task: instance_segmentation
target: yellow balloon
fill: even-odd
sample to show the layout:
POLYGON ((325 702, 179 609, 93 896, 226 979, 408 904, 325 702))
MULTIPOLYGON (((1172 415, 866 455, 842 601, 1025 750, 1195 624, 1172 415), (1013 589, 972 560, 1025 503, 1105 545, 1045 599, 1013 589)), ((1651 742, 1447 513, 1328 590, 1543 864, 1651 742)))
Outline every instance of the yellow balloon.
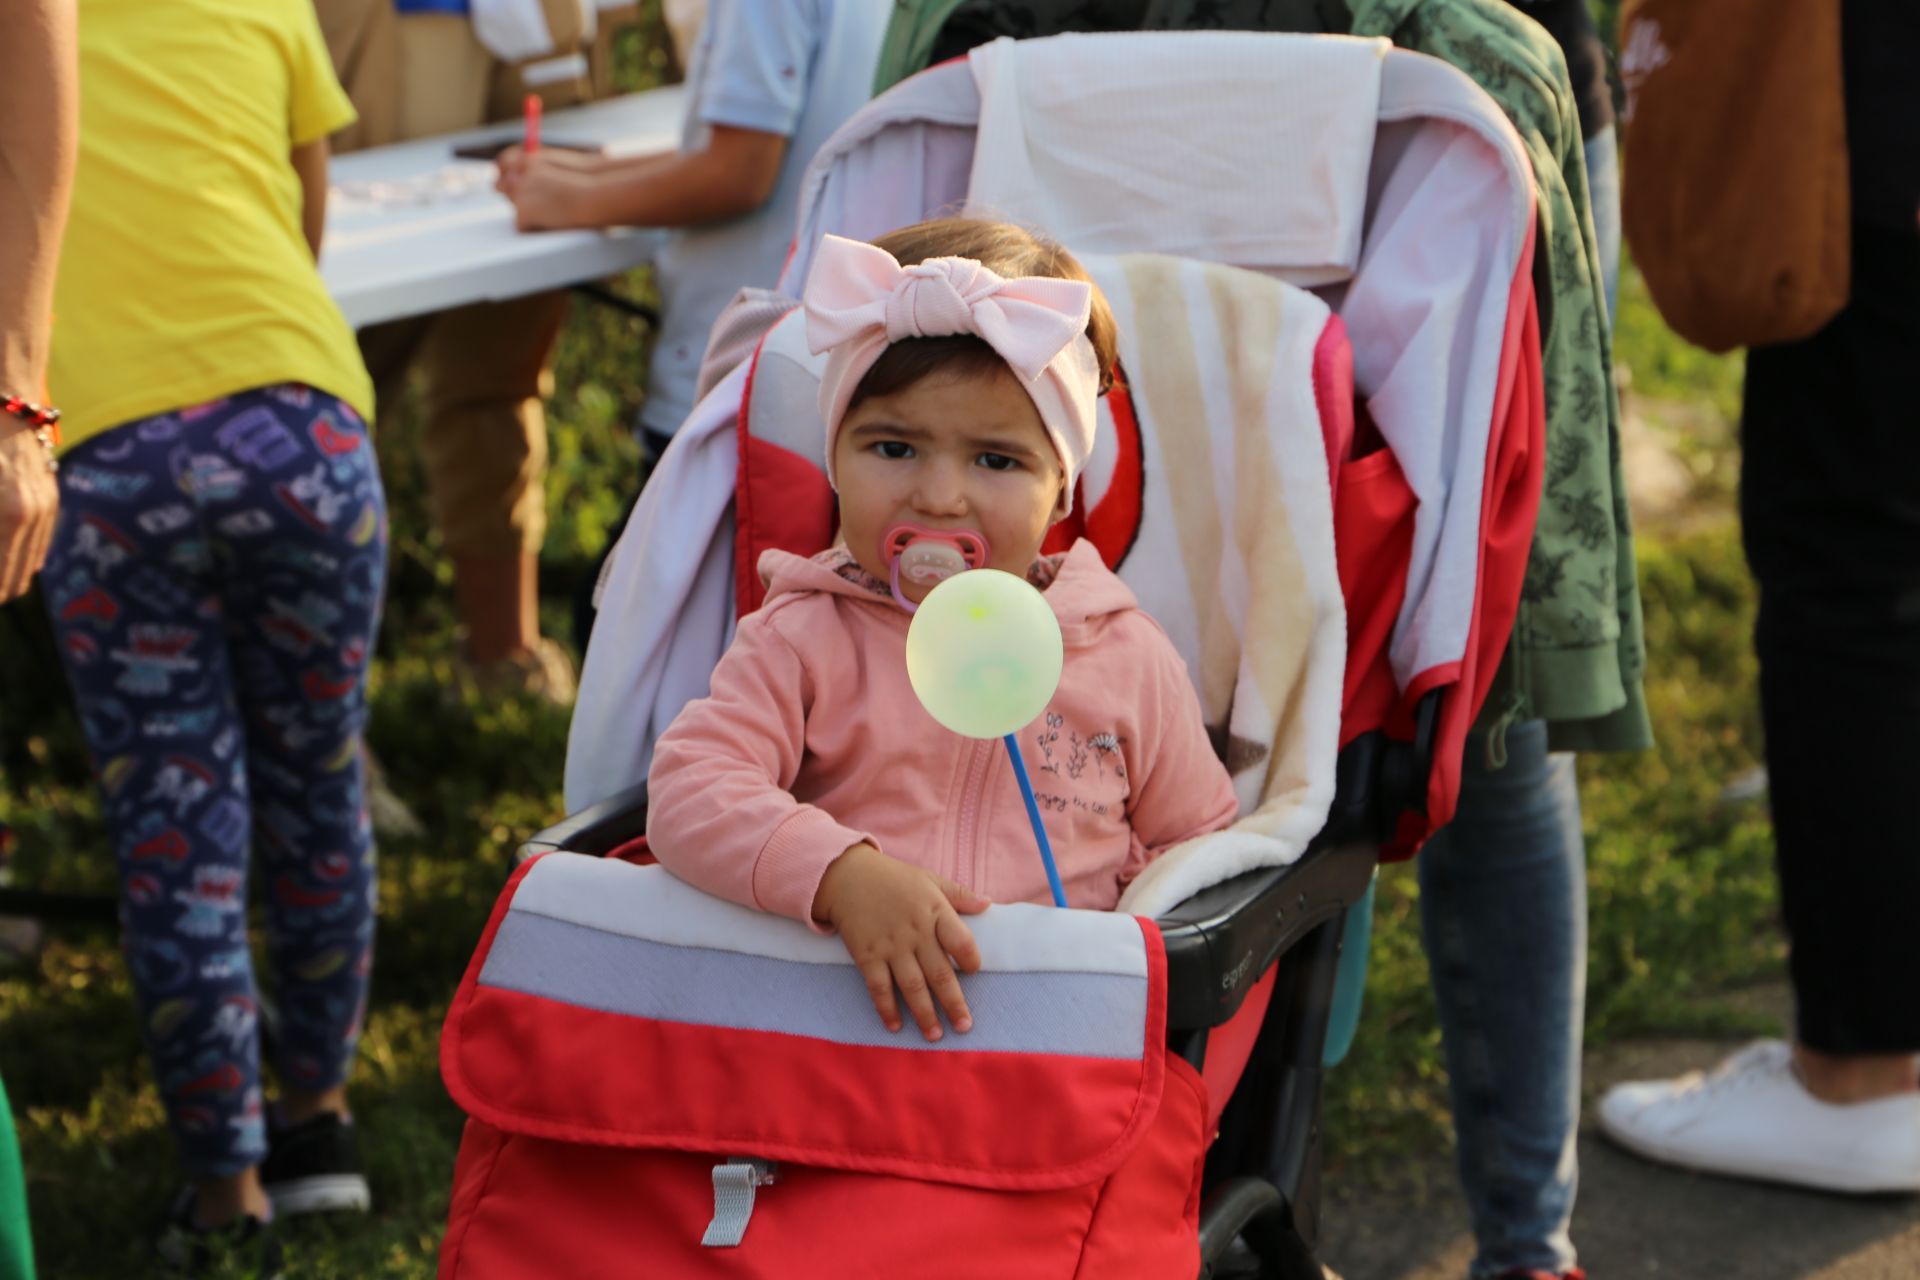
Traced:
POLYGON ((994 569, 975 569, 944 580, 923 599, 910 624, 906 648, 908 674, 916 695, 931 715, 944 726, 967 737, 997 739, 1025 727, 1041 714, 1057 688, 1063 665, 1063 643, 1058 621, 1041 593, 1022 578, 994 569))

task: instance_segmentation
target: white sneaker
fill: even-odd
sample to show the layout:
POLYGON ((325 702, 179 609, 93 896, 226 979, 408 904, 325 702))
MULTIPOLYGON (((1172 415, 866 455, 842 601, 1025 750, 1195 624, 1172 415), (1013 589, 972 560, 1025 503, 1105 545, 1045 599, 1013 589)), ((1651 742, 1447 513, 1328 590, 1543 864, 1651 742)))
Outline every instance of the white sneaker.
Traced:
POLYGON ((1644 1158, 1708 1172, 1789 1183, 1843 1193, 1920 1192, 1920 1092, 1848 1105, 1821 1102, 1806 1089, 1794 1069, 1792 1047, 1781 1040, 1763 1040, 1735 1054, 1710 1074, 1694 1073, 1673 1080, 1626 1083, 1608 1090, 1599 1103, 1599 1127, 1606 1136, 1644 1158))

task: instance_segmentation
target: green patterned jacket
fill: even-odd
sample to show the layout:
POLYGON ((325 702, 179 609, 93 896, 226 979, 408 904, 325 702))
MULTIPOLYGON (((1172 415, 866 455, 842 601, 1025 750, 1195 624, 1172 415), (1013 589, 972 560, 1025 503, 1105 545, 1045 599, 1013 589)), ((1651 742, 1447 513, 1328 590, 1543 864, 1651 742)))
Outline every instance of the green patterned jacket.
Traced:
POLYGON ((1537 716, 1548 720, 1550 744, 1556 750, 1632 750, 1652 744, 1643 691, 1644 635, 1627 497, 1621 462, 1620 411, 1611 378, 1612 357, 1578 114, 1562 53, 1547 31, 1502 0, 1353 0, 1353 35, 1386 36, 1400 47, 1436 56, 1463 70, 1493 97, 1517 128, 1535 172, 1539 224, 1534 275, 1539 302, 1547 445, 1543 495, 1514 635, 1482 718, 1483 725, 1537 716))

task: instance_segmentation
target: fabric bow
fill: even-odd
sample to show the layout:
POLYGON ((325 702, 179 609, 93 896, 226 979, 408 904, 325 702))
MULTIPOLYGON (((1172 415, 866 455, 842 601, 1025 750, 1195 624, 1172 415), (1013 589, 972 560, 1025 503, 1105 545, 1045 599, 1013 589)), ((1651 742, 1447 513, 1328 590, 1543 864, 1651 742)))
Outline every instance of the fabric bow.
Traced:
POLYGON ((830 352, 818 400, 826 423, 828 478, 834 482, 834 439, 856 387, 891 343, 911 338, 974 334, 987 343, 1006 363, 1033 400, 1071 485, 1092 450, 1099 374, 1092 346, 1085 338, 1093 289, 1086 282, 1046 277, 1003 277, 974 259, 940 256, 904 268, 884 248, 827 234, 818 248, 803 294, 807 342, 812 353, 830 352))

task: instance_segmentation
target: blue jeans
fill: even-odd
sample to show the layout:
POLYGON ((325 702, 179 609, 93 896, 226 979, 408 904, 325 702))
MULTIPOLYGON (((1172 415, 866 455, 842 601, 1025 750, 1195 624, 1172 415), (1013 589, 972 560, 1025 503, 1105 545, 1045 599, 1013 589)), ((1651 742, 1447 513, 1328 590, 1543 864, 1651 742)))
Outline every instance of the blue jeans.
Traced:
MULTIPOLYGON (((1458 814, 1419 854, 1423 927, 1448 1063, 1461 1177, 1478 1244, 1473 1277, 1494 1276, 1509 1270, 1565 1271, 1575 1258, 1568 1232, 1577 1186, 1576 1151, 1585 988, 1586 922, 1585 851, 1572 757, 1547 754, 1545 723, 1531 720, 1508 730, 1506 768, 1489 769, 1484 734, 1469 737, 1458 814)), ((1616 306, 1621 237, 1619 160, 1611 125, 1585 142, 1585 160, 1609 317, 1616 306)))
POLYGON ((1585 853, 1572 757, 1547 753, 1544 721, 1515 723, 1506 734, 1508 762, 1498 771, 1487 766, 1485 734, 1468 736, 1458 814, 1419 853, 1418 864, 1423 929, 1449 1072, 1461 1178, 1479 1247, 1471 1274, 1477 1279, 1516 1269, 1560 1272, 1575 1264, 1568 1231, 1577 1184, 1576 1154, 1586 959, 1585 853))

